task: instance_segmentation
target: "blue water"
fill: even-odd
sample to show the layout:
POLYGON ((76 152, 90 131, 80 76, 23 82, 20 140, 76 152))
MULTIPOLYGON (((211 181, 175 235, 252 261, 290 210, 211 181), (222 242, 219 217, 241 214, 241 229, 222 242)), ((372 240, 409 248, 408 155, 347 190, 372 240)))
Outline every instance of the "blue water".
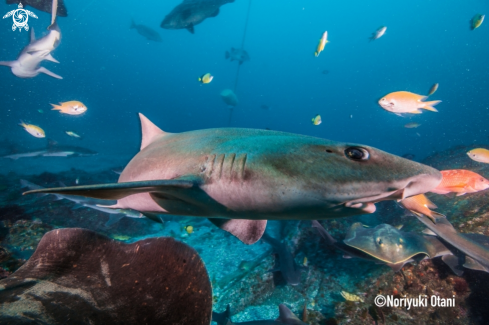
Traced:
MULTIPOLYGON (((417 159, 454 145, 487 142, 487 119, 489 112, 487 97, 489 66, 487 62, 489 46, 487 42, 489 30, 485 24, 475 31, 469 30, 469 21, 474 14, 488 12, 489 4, 482 1, 329 1, 252 1, 245 46, 252 59, 242 65, 236 92, 240 102, 233 113, 231 127, 267 128, 311 135, 341 141, 368 144, 395 154, 415 153, 417 159), (389 92, 403 90, 424 94, 437 82, 441 85, 432 99, 442 100, 437 113, 425 111, 422 115, 402 118, 384 110, 375 102, 389 92), (331 40, 318 58, 313 55, 319 38, 326 29, 331 40), (387 26, 387 33, 381 38, 369 44, 368 37, 382 25, 387 26), (309 120, 320 113, 324 123, 314 127, 309 120), (404 124, 414 121, 422 124, 418 129, 404 129, 404 124), (259 108, 263 104, 271 106, 270 111, 259 108)), ((228 126, 230 111, 219 96, 220 91, 234 86, 238 63, 225 60, 224 53, 231 47, 239 48, 243 37, 248 1, 241 0, 222 6, 220 14, 196 26, 194 36, 186 30, 166 30, 158 27, 162 20, 180 0, 139 2, 131 1, 81 2, 67 1, 69 17, 58 19, 62 34, 61 44, 52 54, 61 64, 44 61, 42 65, 65 79, 59 80, 43 75, 30 79, 21 79, 12 75, 7 67, 0 67, 1 137, 31 148, 43 147, 47 140, 33 138, 17 125, 19 118, 41 126, 49 138, 65 144, 75 144, 93 148, 100 152, 130 158, 138 149, 140 136, 137 112, 142 112, 165 131, 176 132, 205 128, 228 126), (81 116, 66 116, 50 110, 49 104, 78 99, 87 105, 89 111, 81 116), (157 30, 163 39, 162 44, 148 41, 129 27, 131 19, 157 30), (196 79, 208 71, 215 76, 211 84, 201 85, 196 79), (66 129, 85 136, 82 141, 66 136, 66 129)), ((14 60, 28 41, 28 32, 12 32, 10 18, 1 21, 0 30, 1 49, 0 60, 14 60)), ((40 19, 28 19, 38 38, 49 24, 50 15, 30 7, 40 19)), ((0 3, 0 12, 7 12, 16 6, 0 3)))

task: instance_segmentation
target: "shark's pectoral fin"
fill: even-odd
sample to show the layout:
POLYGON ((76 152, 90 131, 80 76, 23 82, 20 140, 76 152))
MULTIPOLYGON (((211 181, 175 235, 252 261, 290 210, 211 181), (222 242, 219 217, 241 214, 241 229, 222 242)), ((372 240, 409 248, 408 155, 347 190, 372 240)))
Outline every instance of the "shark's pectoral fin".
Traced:
POLYGON ((63 79, 62 77, 50 71, 43 67, 41 67, 37 69, 37 72, 46 74, 52 77, 59 79, 63 79))
POLYGON ((46 60, 56 63, 59 63, 59 61, 58 61, 50 54, 49 54, 45 57, 45 61, 46 60))
POLYGON ((187 189, 193 187, 195 183, 190 180, 158 180, 154 181, 148 181, 128 182, 108 184, 80 186, 54 188, 50 188, 27 191, 23 193, 25 195, 35 193, 45 193, 69 195, 75 195, 89 197, 98 199, 115 200, 121 199, 127 196, 140 193, 155 192, 161 192, 170 190, 186 188, 187 189))
POLYGON ((212 223, 218 227, 230 233, 236 237, 241 241, 246 244, 253 244, 257 242, 262 236, 265 231, 267 223, 267 220, 255 220, 233 219, 228 219, 208 218, 212 223))
POLYGON ((398 263, 386 263, 388 267, 389 266, 394 272, 399 272, 406 263, 407 262, 402 262, 398 263))
POLYGON ((149 219, 158 223, 163 223, 163 222, 159 215, 154 213, 145 212, 141 212, 145 217, 149 219))
POLYGON ((105 223, 104 227, 109 227, 120 221, 123 217, 124 219, 124 215, 120 214, 112 214, 109 216, 109 220, 105 223))
POLYGON ((191 33, 194 34, 195 30, 194 32, 194 26, 195 25, 191 24, 185 28, 191 33))
POLYGON ((442 258, 443 262, 448 265, 453 272, 458 276, 460 276, 463 274, 463 270, 460 265, 458 256, 453 255, 443 255, 442 258))
POLYGON ((486 268, 478 262, 472 258, 468 256, 465 257, 465 262, 463 265, 464 267, 469 269, 478 270, 486 272, 488 272, 487 268, 486 268))
POLYGON ((16 62, 14 61, 0 61, 0 66, 10 66, 8 67, 12 66, 13 62, 16 62))

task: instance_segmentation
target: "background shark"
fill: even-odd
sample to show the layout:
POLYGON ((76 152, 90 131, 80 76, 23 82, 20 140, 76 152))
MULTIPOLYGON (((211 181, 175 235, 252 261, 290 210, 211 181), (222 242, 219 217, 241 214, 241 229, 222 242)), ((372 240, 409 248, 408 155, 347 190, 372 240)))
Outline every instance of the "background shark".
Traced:
POLYGON ((90 156, 97 155, 97 152, 89 149, 77 146, 59 145, 55 142, 51 142, 46 149, 37 150, 21 152, 18 152, 1 157, 0 158, 7 158, 15 160, 22 158, 39 157, 75 157, 90 156))
POLYGON ((144 37, 148 40, 154 41, 157 42, 162 42, 162 40, 160 34, 156 31, 151 28, 141 24, 137 24, 136 25, 134 21, 131 21, 130 29, 136 29, 138 33, 144 37))
POLYGON ((36 76, 40 73, 43 73, 58 79, 62 79, 62 77, 50 71, 43 67, 40 67, 40 63, 45 60, 51 61, 56 63, 60 63, 52 57, 51 53, 59 44, 61 37, 61 32, 56 22, 47 28, 49 31, 47 35, 37 40, 35 39, 34 28, 31 28, 31 32, 30 43, 23 49, 16 61, 0 61, 0 65, 9 66, 14 75, 20 78, 31 78, 36 76))
POLYGON ((215 17, 219 14, 220 5, 221 6, 225 4, 234 2, 234 0, 185 0, 172 10, 164 19, 161 24, 161 27, 165 29, 186 29, 193 34, 194 32, 194 26, 203 22, 206 18, 215 17))

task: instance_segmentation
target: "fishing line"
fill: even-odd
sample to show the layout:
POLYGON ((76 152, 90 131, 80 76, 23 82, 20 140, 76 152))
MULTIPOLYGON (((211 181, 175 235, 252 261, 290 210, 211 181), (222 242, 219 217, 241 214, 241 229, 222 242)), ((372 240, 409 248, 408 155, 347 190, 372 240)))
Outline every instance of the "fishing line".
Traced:
MULTIPOLYGON (((246 19, 245 24, 243 36, 241 46, 241 50, 244 50, 244 46, 247 33, 247 30, 252 0, 249 0, 246 19)), ((233 90, 236 95, 236 91, 239 77, 240 68, 242 64, 238 62, 238 66, 236 74, 234 86, 233 90)), ((231 124, 234 107, 231 107, 230 112, 229 120, 228 122, 228 126, 232 125, 231 124)))

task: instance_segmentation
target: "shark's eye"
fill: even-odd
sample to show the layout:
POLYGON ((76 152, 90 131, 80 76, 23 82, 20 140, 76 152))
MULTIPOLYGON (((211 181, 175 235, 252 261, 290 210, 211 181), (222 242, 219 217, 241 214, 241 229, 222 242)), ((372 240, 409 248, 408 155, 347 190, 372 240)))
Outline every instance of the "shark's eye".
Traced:
POLYGON ((377 241, 378 245, 382 245, 383 243, 382 239, 381 238, 377 238, 377 241))
POLYGON ((358 147, 350 147, 345 150, 345 155, 349 158, 356 161, 364 160, 368 160, 369 158, 369 153, 366 149, 358 147))

